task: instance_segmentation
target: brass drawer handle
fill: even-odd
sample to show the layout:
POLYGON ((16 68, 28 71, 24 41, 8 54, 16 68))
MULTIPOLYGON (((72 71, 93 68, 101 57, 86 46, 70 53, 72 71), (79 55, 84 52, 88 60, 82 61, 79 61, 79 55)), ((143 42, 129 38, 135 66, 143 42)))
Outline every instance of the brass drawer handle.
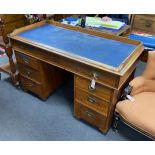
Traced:
POLYGON ((153 23, 153 21, 151 20, 146 20, 145 26, 147 27, 151 27, 153 23))
POLYGON ((92 113, 88 111, 86 111, 86 114, 88 117, 95 118, 95 115, 92 113))
POLYGON ((25 58, 23 58, 24 62, 24 63, 29 64, 29 59, 25 58))
POLYGON ((21 53, 21 59, 23 59, 23 61, 27 64, 29 64, 29 57, 25 55, 22 55, 21 53))
POLYGON ((27 71, 27 74, 30 75, 32 73, 29 71, 27 71))
POLYGON ((98 73, 94 71, 90 73, 92 74, 91 75, 95 80, 99 78, 100 77, 100 73, 98 73))
POLYGON ((96 99, 90 96, 86 99, 91 103, 94 104, 96 103, 96 99))
POLYGON ((32 72, 28 69, 26 69, 26 73, 27 75, 31 75, 32 72))
POLYGON ((34 84, 33 83, 29 83, 29 87, 34 87, 34 84))

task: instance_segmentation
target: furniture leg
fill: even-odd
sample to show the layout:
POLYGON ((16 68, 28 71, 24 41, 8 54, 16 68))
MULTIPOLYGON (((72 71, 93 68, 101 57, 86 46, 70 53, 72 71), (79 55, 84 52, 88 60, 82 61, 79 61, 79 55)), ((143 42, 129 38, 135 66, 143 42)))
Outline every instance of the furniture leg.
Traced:
POLYGON ((119 122, 120 121, 119 114, 115 112, 114 114, 114 118, 112 126, 112 128, 114 132, 118 132, 118 128, 119 122))
POLYGON ((9 44, 8 47, 7 45, 5 49, 6 55, 7 55, 9 59, 10 68, 12 75, 11 73, 11 77, 12 79, 14 84, 16 85, 18 81, 18 75, 16 73, 16 67, 12 57, 13 55, 13 51, 11 46, 9 44))

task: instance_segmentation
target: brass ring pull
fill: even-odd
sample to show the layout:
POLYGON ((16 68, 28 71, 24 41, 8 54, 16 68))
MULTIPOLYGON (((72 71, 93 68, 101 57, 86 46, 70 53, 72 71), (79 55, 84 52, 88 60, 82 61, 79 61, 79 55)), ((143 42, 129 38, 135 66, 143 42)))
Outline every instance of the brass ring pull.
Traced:
POLYGON ((88 85, 88 90, 93 91, 97 90, 96 89, 96 87, 94 88, 91 87, 91 85, 88 85))

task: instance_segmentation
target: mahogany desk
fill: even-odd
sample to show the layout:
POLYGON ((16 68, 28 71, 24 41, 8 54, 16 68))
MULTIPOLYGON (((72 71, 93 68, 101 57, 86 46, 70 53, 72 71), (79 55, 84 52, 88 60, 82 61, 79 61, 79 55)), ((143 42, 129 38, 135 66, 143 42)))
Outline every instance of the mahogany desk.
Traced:
POLYGON ((63 69, 74 74, 74 113, 75 117, 82 119, 99 128, 102 132, 106 133, 110 126, 116 102, 119 100, 122 91, 126 84, 130 79, 134 71, 139 58, 143 50, 141 42, 122 37, 101 33, 97 31, 66 25, 52 21, 44 21, 18 29, 9 35, 10 40, 15 53, 19 70, 19 74, 21 86, 26 90, 30 90, 36 94, 42 99, 46 99, 52 91, 60 85, 63 81, 63 69))

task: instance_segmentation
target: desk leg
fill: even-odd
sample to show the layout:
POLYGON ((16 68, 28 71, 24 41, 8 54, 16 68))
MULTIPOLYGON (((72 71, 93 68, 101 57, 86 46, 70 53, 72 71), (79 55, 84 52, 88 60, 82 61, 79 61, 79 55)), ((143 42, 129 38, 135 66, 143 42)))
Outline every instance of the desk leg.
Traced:
POLYGON ((16 66, 14 62, 12 57, 13 55, 13 51, 11 46, 6 46, 5 50, 7 57, 8 55, 10 67, 11 73, 11 77, 14 84, 17 84, 18 80, 18 75, 16 73, 16 66))

